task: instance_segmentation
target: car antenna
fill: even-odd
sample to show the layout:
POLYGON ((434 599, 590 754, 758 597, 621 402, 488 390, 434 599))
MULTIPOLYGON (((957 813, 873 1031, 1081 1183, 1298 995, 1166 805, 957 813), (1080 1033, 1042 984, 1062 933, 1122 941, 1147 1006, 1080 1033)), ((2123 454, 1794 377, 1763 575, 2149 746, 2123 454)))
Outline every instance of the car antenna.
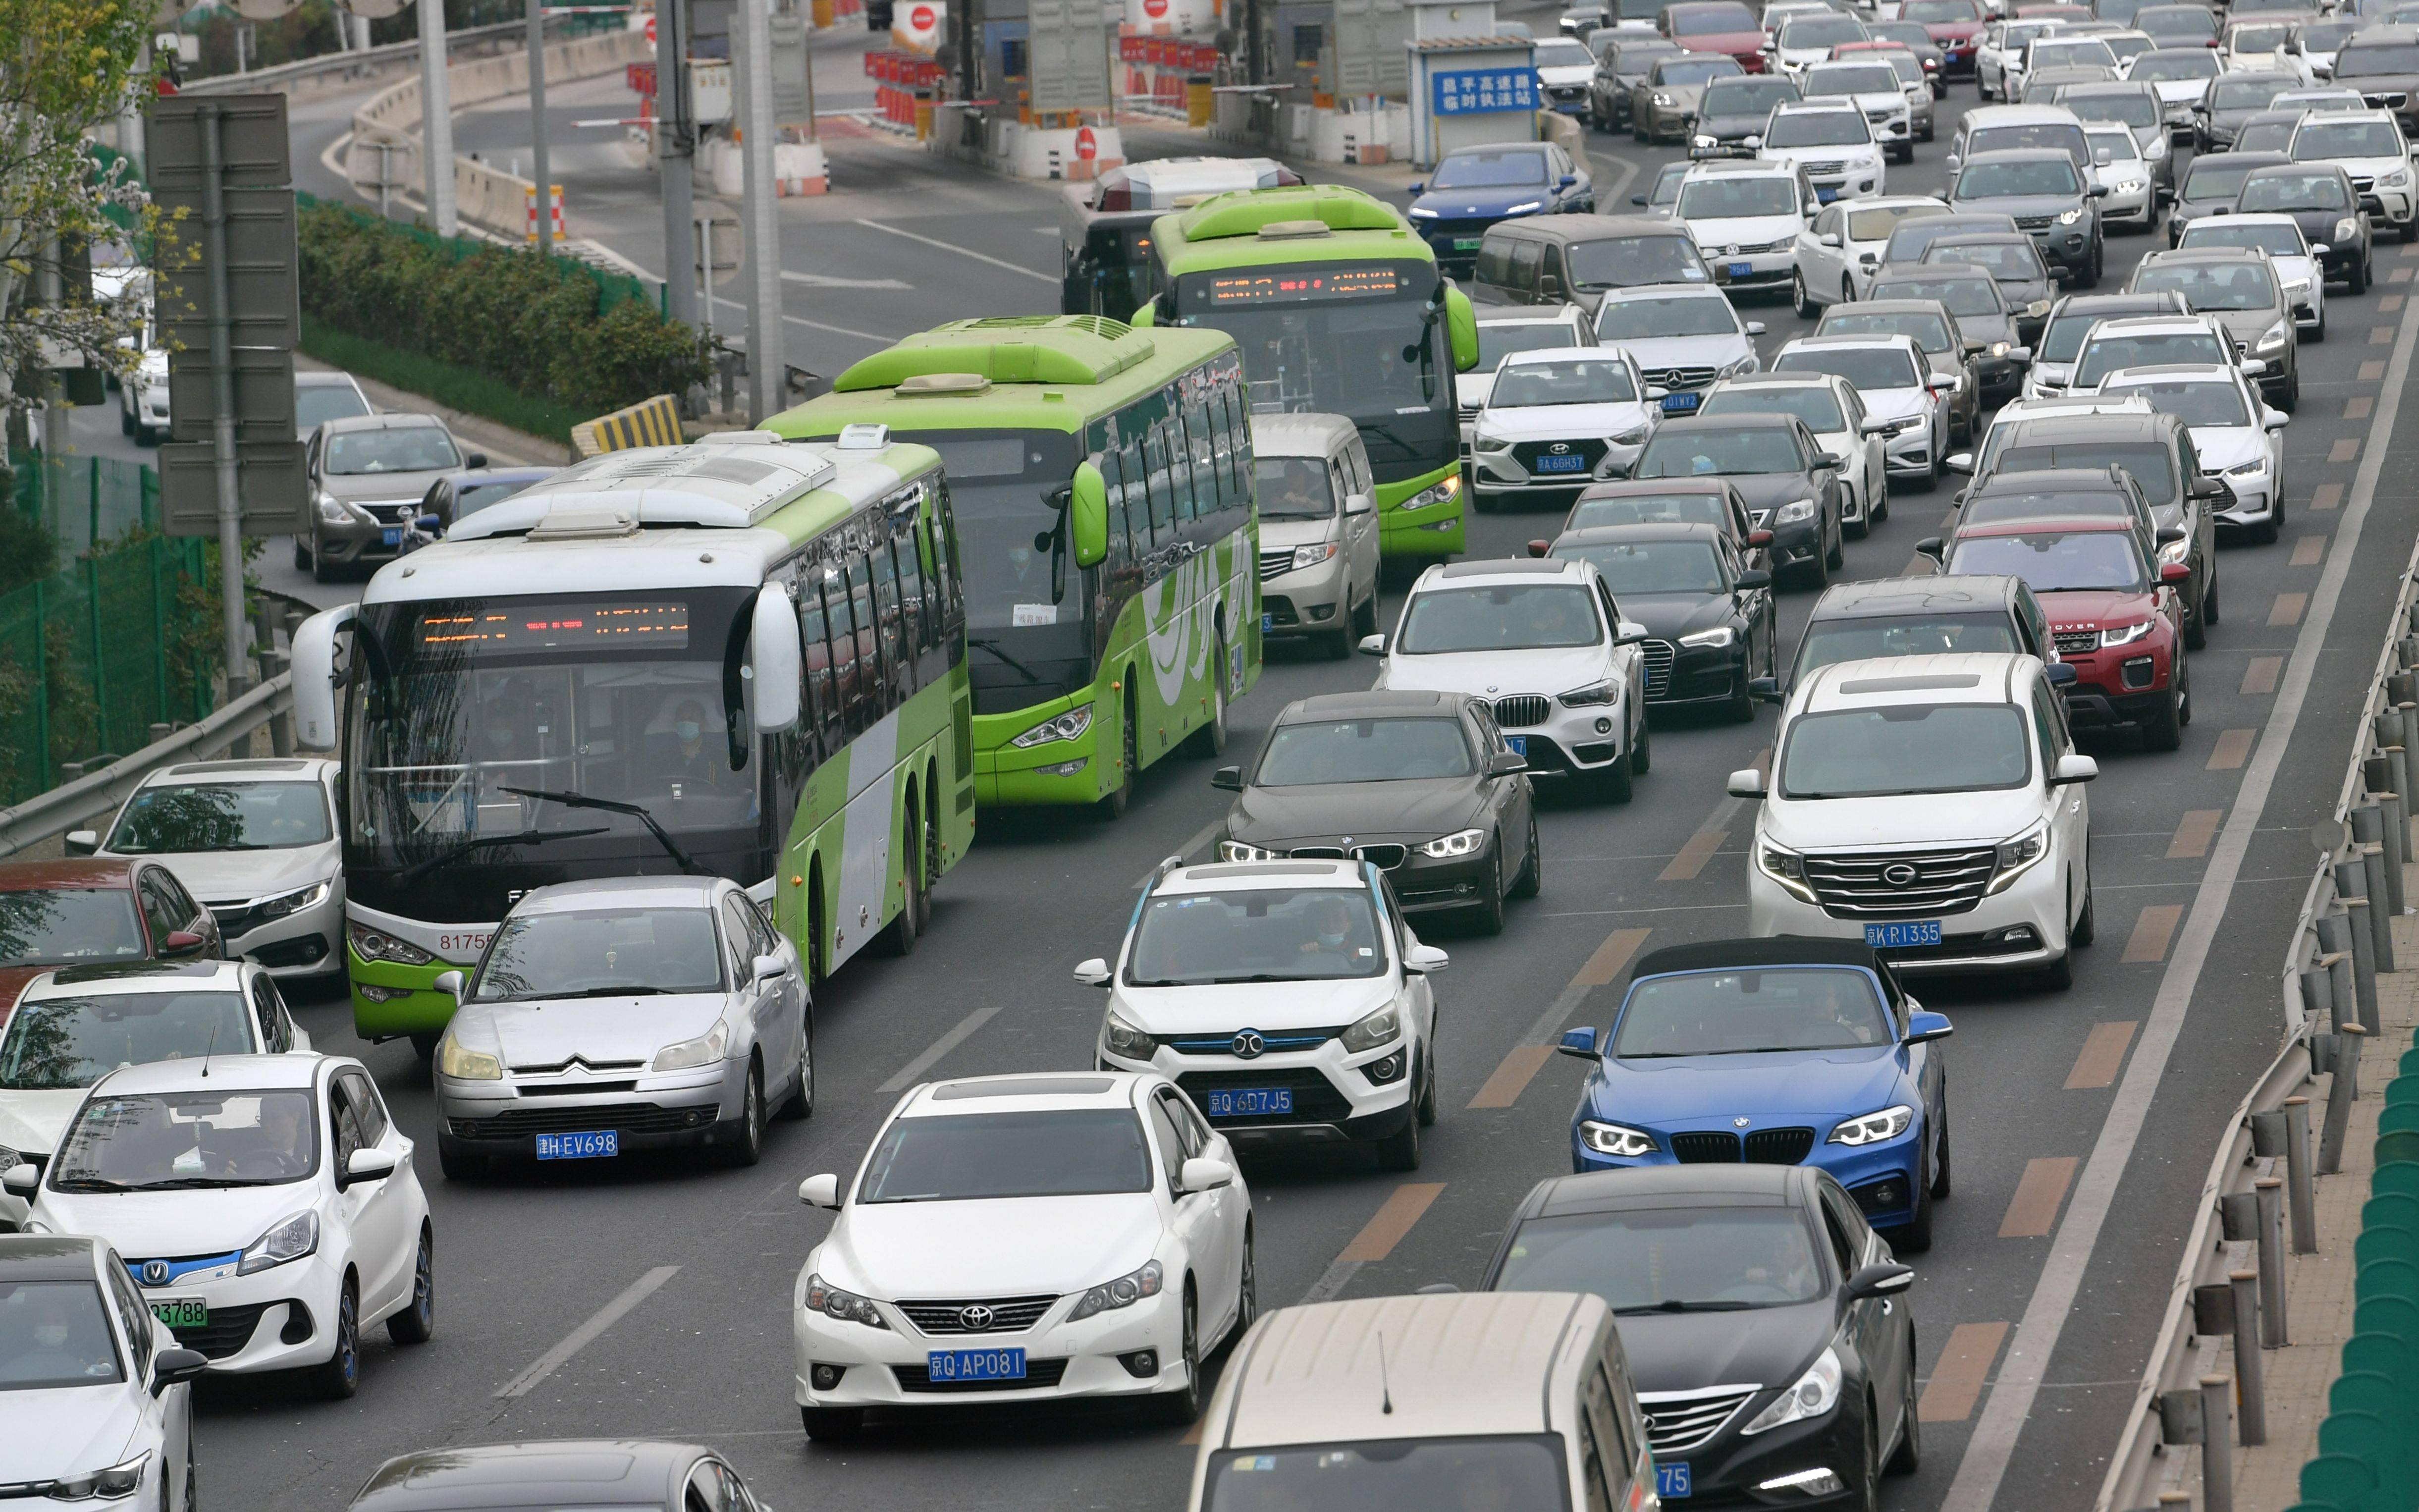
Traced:
POLYGON ((1388 1377, 1383 1336, 1381 1332, 1376 1335, 1379 1356, 1381 1390, 1381 1413, 1391 1415, 1394 1412, 1388 1377))
POLYGON ((218 1025, 213 1023, 206 1047, 205 1057, 199 1074, 202 1079, 208 1079, 209 1072, 209 1059, 214 1050, 215 1037, 218 1025))

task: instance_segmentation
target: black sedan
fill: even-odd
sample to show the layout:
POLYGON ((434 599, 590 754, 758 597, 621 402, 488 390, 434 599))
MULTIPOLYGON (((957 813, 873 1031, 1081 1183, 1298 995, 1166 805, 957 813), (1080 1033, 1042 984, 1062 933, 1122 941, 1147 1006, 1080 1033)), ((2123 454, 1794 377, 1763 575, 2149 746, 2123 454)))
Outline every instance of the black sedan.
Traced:
POLYGON ((1505 744, 1484 699, 1427 691, 1369 691, 1318 696, 1296 702, 1283 710, 1252 767, 1224 766, 1213 773, 1212 785, 1239 793, 1215 850, 1221 861, 1271 859, 1284 856, 1360 857, 1383 869, 1405 913, 1452 912, 1469 915, 1486 933, 1501 931, 1505 897, 1534 897, 1543 872, 1527 763, 1505 744))
POLYGON ((2201 218, 2232 213, 2236 209, 2244 180, 2258 168, 2290 164, 2291 160, 2283 151, 2260 152, 2240 151, 2196 158, 2184 174, 2168 222, 2170 246, 2179 244, 2184 228, 2201 218))
POLYGON ((1596 566, 1626 619, 1644 625, 1650 638, 1642 645, 1649 708, 1718 707, 1736 721, 1753 718, 1752 680, 1777 675, 1777 612, 1769 572, 1745 566, 1728 532, 1709 524, 1640 524, 1569 530, 1551 545, 1552 558, 1586 560, 1596 566))
POLYGON ((735 1470, 712 1451, 694 1444, 628 1440, 573 1440, 424 1450, 389 1458, 373 1473, 350 1504, 349 1512, 452 1512, 460 1509, 579 1507, 585 1512, 674 1508, 742 1509, 757 1504, 735 1470))
POLYGON ((1727 478, 1749 507, 1754 527, 1772 532, 1771 559, 1776 568, 1791 568, 1810 587, 1826 586, 1830 572, 1843 566, 1844 459, 1826 451, 1801 421, 1793 416, 1774 414, 1720 418, 1683 417, 1665 421, 1655 430, 1631 471, 1637 479, 1727 478))
MULTIPOLYGON (((1592 485, 1579 495, 1562 525, 1563 532, 1614 525, 1704 523, 1724 529, 1747 567, 1769 571, 1772 532, 1755 527, 1751 513, 1732 483, 1718 478, 1606 482, 1592 485)), ((1531 557, 1546 557, 1551 544, 1548 540, 1532 540, 1528 545, 1531 557)))
POLYGON ((2351 295, 2364 294, 2372 281, 2372 226, 2350 175, 2338 164, 2328 162, 2297 162, 2257 169, 2244 179, 2236 205, 2241 213, 2280 213, 2291 215, 2318 254, 2323 279, 2343 282, 2351 295))
POLYGON ((1484 1290, 1595 1291, 1610 1304, 1647 1424, 1662 1496, 1719 1504, 1877 1507, 1879 1475, 1914 1473, 1920 1460, 1913 1312, 1904 1296, 1914 1280, 1832 1177, 1809 1165, 1672 1165, 1564 1177, 1538 1183, 1515 1212, 1485 1278, 1484 1290))

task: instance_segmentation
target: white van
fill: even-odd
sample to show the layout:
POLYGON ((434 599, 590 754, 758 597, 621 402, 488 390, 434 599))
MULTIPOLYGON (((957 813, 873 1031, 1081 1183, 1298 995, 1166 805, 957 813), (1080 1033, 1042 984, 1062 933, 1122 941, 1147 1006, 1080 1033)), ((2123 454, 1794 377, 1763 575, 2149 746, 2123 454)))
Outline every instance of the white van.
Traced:
POLYGON ((1387 1297, 1291 1307, 1267 1314, 1237 1343, 1205 1417, 1188 1505, 1192 1512, 1289 1512, 1302 1507, 1498 1506, 1541 1512, 1651 1512, 1659 1506, 1646 1432, 1611 1313, 1598 1296, 1560 1292, 1500 1292, 1387 1297))
POLYGON ((1332 657, 1347 657, 1360 638, 1376 630, 1380 553, 1373 474, 1354 422, 1338 415, 1300 412, 1252 417, 1260 530, 1258 572, 1262 586, 1262 631, 1266 639, 1302 637, 1316 639, 1332 657))

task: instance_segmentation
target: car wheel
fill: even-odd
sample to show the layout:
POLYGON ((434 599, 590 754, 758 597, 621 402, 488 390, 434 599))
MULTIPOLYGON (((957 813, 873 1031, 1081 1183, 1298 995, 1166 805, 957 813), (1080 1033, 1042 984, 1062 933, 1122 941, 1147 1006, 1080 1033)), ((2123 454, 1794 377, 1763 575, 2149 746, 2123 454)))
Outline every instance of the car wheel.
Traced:
POLYGON ((1489 872, 1483 882, 1481 901, 1471 910, 1471 916, 1478 933, 1487 935, 1500 934, 1503 922, 1503 886, 1500 835, 1490 864, 1489 872))
POLYGON ((1827 587, 1829 580, 1829 571, 1825 551, 1818 550, 1798 570, 1801 586, 1818 592, 1827 587))
POLYGON ((1886 522, 1888 517, 1887 481, 1886 471, 1880 486, 1866 511, 1869 526, 1886 522))
POLYGON ((1922 1253, 1933 1247, 1933 1204, 1928 1171, 1919 1168, 1917 1174, 1914 1211, 1910 1220, 1889 1235, 1892 1248, 1901 1254, 1922 1253))
POLYGON ((921 886, 918 869, 912 860, 918 849, 911 843, 912 832, 901 832, 901 852, 907 895, 901 902, 900 910, 882 930, 880 939, 886 953, 898 957, 913 955, 918 936, 919 907, 917 896, 921 886))
POLYGON ((315 542, 311 556, 311 569, 314 581, 322 584, 335 581, 336 576, 333 564, 328 561, 324 550, 317 548, 315 542))
POLYGON ((1256 1273, 1254 1232, 1247 1219, 1243 1240, 1238 1287, 1239 1297, 1234 1324, 1226 1336, 1229 1344, 1240 1340, 1258 1316, 1256 1289, 1256 1273))
POLYGON ((315 1394, 324 1399, 335 1400, 352 1397, 358 1389, 359 1353, 359 1310, 356 1282, 348 1273, 344 1282, 336 1312, 333 1350, 328 1361, 309 1370, 310 1384, 315 1394))
POLYGON ((1595 795, 1600 801, 1618 804, 1630 802, 1634 793, 1634 743, 1630 749, 1625 750, 1605 768, 1591 777, 1595 795))
POLYGON ((1801 317, 1810 319, 1815 318, 1821 312, 1811 300, 1801 270, 1792 271, 1792 302, 1795 313, 1801 317))
POLYGON ((1354 641, 1356 645, 1359 639, 1377 632, 1378 623, 1378 585, 1373 581, 1369 596, 1354 613, 1352 619, 1354 641))
POLYGON ((2419 214, 2414 214, 2413 218, 2396 228, 2399 239, 2407 244, 2419 239, 2419 214))
POLYGON ((2368 283, 2367 258, 2364 256, 2361 261, 2351 266, 2347 274, 2347 285, 2349 293, 2357 296, 2365 293, 2368 283))
POLYGON ((2206 625, 2214 625, 2222 622, 2220 585, 2212 565, 2206 579, 2207 584, 2200 616, 2206 625))
POLYGON ((1836 572, 1844 566, 1844 528, 1835 520, 1835 532, 1831 539, 1828 550, 1824 559, 1826 569, 1836 572))
POLYGON ((1949 1198, 1952 1190, 1952 1143, 1949 1099, 1945 1072, 1941 1085, 1938 1146, 1931 1187, 1932 1196, 1936 1200, 1949 1198))
POLYGON ((1416 1102, 1416 1120, 1421 1127, 1431 1127, 1437 1122, 1438 1107, 1437 1075, 1433 1044, 1421 1046, 1422 1080, 1416 1102))
POLYGON ((1522 869, 1516 877, 1511 891, 1511 897, 1524 899, 1537 897, 1542 886, 1542 858, 1533 810, 1527 825, 1526 854, 1522 869))
POLYGON ((796 1071, 796 1086, 780 1111, 785 1119, 801 1121, 811 1118, 814 1107, 814 1070, 812 1055, 813 1026, 810 1012, 802 1025, 800 1052, 796 1071))
POLYGON ((1378 1141, 1375 1147, 1379 1169, 1391 1172, 1410 1172, 1419 1169, 1421 1158, 1420 1120, 1414 1105, 1406 1109, 1407 1115, 1401 1128, 1396 1134, 1378 1141))
POLYGON ((2184 646, 2190 650, 2200 650, 2206 646, 2209 602, 2205 595, 2202 602, 2195 606, 2184 625, 2184 646))
POLYGON ((306 542, 307 538, 301 535, 296 535, 293 542, 292 557, 294 569, 299 572, 308 570, 311 565, 311 554, 306 542))
POLYGON ((2273 494, 2267 517, 2248 528, 2248 537, 2254 543, 2266 545, 2277 542, 2282 523, 2282 506, 2283 490, 2280 480, 2273 494))
POLYGON ((433 1333, 433 1236, 424 1223, 420 1233, 414 1262, 412 1293, 408 1307, 387 1319, 386 1325, 391 1340, 399 1345, 415 1345, 426 1342, 433 1333))
POLYGON ((1641 704, 1640 716, 1633 741, 1631 768, 1634 775, 1646 775, 1651 769, 1652 759, 1651 745, 1651 725, 1647 712, 1641 704))
POLYGON ((2091 886, 2088 856, 2085 872, 2085 901, 2081 914, 2077 917, 2070 931, 2070 948, 2089 947, 2096 940, 2096 908, 2095 894, 2091 886))
POLYGON ((1859 509, 1857 517, 1852 520, 1843 519, 1841 529, 1843 538, 1864 539, 1869 535, 1871 528, 1870 506, 1859 509))
POLYGON ((864 1424, 864 1410, 855 1408, 819 1408, 803 1406, 799 1409, 802 1427, 809 1439, 831 1442, 852 1442, 860 1436, 864 1424))
POLYGON ((198 1477, 192 1431, 189 1424, 188 1432, 188 1447, 185 1458, 184 1489, 181 1505, 183 1512, 198 1512, 198 1477))
POLYGON ((2146 749, 2164 752, 2178 749, 2180 743, 2180 690, 2172 684, 2166 695, 2143 722, 2143 743, 2146 749))
POLYGON ((134 427, 134 438, 139 447, 149 447, 159 445, 160 434, 157 428, 138 422, 134 427))
POLYGON ((1201 1406, 1199 1350, 1197 1336, 1197 1304, 1188 1279, 1182 1304, 1182 1358, 1185 1374, 1185 1383, 1176 1390, 1155 1394, 1148 1398, 1149 1416, 1159 1424, 1171 1427, 1190 1427, 1199 1418, 1201 1406))
POLYGON ((1643 144, 1650 142, 1650 135, 1643 121, 1633 115, 1631 125, 1631 132, 1634 142, 1643 144))
POLYGON ((2041 972, 2039 979, 2041 989, 2051 992, 2066 992, 2072 987, 2072 947, 2070 943, 2070 949, 2041 972))
POLYGON ((763 1069, 751 1060, 744 1084, 742 1109, 733 1125, 722 1134, 723 1164, 736 1167, 753 1166, 761 1161, 763 1144, 765 1118, 763 1098, 763 1069))
POLYGON ((1857 1471, 1858 1477, 1855 1505, 1857 1512, 1880 1512, 1879 1471, 1880 1450, 1876 1416, 1868 1398, 1862 1462, 1857 1471))
POLYGON ((1902 1407, 1902 1425, 1900 1441, 1885 1467, 1885 1473, 1900 1477, 1915 1474, 1920 1467, 1921 1456, 1918 1405, 1915 1383, 1914 1363, 1917 1357, 1914 1344, 1912 1321, 1908 1325, 1907 1367, 1902 1407))

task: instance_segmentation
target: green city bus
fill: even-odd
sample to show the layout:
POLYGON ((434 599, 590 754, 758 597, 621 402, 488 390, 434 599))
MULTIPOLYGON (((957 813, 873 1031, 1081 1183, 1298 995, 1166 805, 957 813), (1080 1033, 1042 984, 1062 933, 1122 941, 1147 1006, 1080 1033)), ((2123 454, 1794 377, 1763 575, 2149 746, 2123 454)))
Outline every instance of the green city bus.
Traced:
POLYGON ((1455 376, 1478 363, 1476 324, 1469 299, 1440 272, 1431 248, 1393 208, 1355 189, 1319 185, 1230 192, 1159 219, 1153 229, 1157 294, 1136 320, 1155 327, 1212 328, 1231 333, 1241 351, 1255 412, 1320 411, 1349 417, 1362 434, 1375 478, 1382 555, 1399 559, 1444 557, 1464 549, 1464 512, 1455 376))
POLYGON ((932 887, 971 846, 975 821, 963 594, 940 460, 929 448, 857 434, 836 445, 787 446, 763 432, 738 432, 687 446, 608 452, 455 522, 446 539, 382 567, 360 602, 307 619, 294 636, 294 710, 302 745, 341 750, 347 965, 357 1032, 433 1048, 456 1006, 438 978, 474 967, 515 900, 535 887, 638 874, 710 873, 739 881, 820 978, 878 937, 903 952, 929 922, 932 887))
POLYGON ((964 574, 976 799, 983 804, 1100 804, 1111 816, 1125 811, 1135 773, 1181 745, 1206 755, 1225 748, 1227 704, 1258 679, 1262 653, 1254 466, 1241 364, 1233 341, 1218 331, 1143 331, 1097 316, 962 319, 912 337, 841 372, 830 392, 765 423, 773 433, 793 439, 839 438, 850 426, 876 426, 938 452, 945 463, 964 574))

